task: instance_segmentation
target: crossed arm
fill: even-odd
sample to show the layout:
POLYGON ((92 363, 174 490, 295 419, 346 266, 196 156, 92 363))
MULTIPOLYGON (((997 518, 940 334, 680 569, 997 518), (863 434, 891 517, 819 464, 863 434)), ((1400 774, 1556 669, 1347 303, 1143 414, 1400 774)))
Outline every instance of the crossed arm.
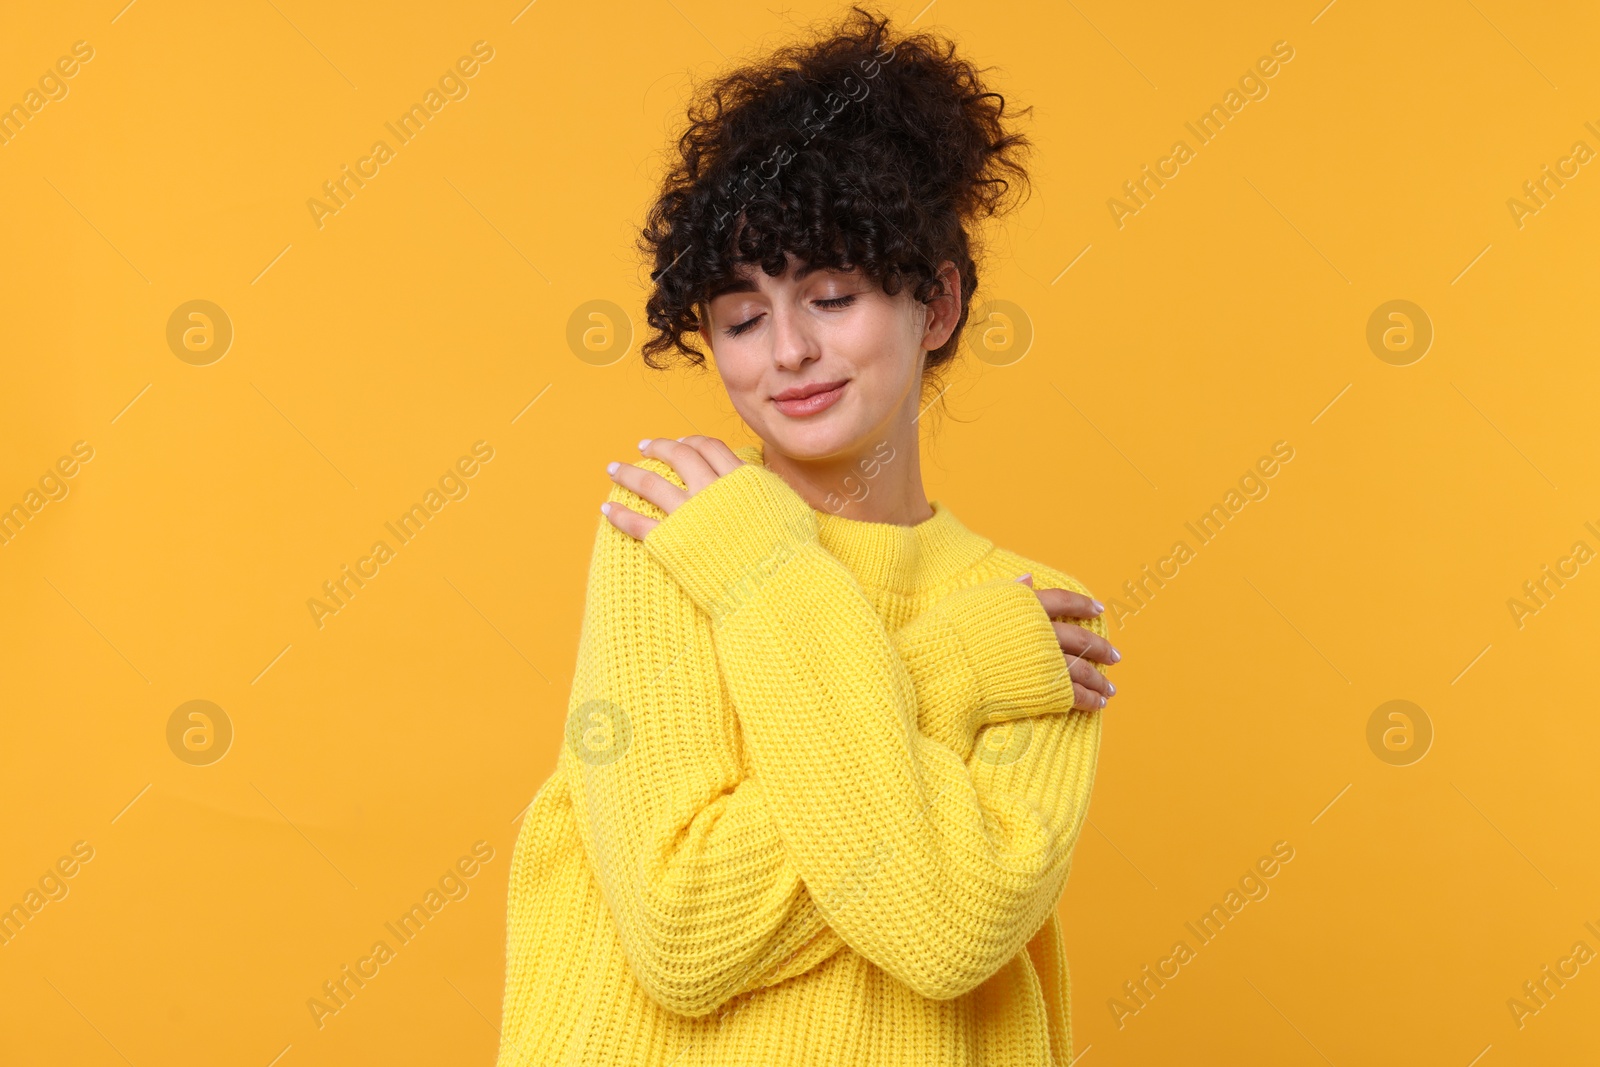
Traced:
MULTIPOLYGON (((751 465, 724 476, 680 506, 642 542, 600 523, 571 702, 576 724, 561 757, 585 848, 636 978, 657 1003, 684 1015, 706 1015, 732 997, 803 972, 846 944, 922 995, 948 999, 973 989, 1020 950, 1058 901, 1092 782, 1100 734, 1099 713, 1071 710, 1075 697, 1053 626, 1032 589, 1004 579, 958 590, 899 630, 888 633, 850 571, 821 547, 810 509, 773 473, 751 465), (589 724, 626 739, 626 750, 596 759, 581 740, 589 724), (618 722, 583 722, 597 712, 618 722)), ((652 506, 618 485, 610 498, 645 514, 652 506)), ((1085 590, 1066 575, 1039 573, 1040 586, 1085 590)))

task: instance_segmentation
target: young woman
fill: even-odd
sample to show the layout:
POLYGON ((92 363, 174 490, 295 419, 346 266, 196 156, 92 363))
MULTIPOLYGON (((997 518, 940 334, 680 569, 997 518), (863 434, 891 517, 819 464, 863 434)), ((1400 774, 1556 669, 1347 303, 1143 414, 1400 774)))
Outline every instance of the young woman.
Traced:
POLYGON ((522 823, 511 878, 501 1067, 562 1064, 1057 1065, 1072 1062, 1068 972, 1055 913, 1092 786, 1113 650, 1098 605, 1074 578, 996 547, 923 492, 917 422, 936 371, 954 357, 977 277, 967 226, 995 210, 1025 139, 1003 129, 1004 100, 982 89, 976 71, 930 34, 890 41, 886 21, 858 9, 835 33, 721 78, 693 109, 676 165, 643 233, 655 265, 647 361, 673 349, 703 366, 706 345, 734 408, 760 443, 734 448, 706 436, 642 439, 638 461, 609 464, 613 486, 598 525, 563 752, 522 823))

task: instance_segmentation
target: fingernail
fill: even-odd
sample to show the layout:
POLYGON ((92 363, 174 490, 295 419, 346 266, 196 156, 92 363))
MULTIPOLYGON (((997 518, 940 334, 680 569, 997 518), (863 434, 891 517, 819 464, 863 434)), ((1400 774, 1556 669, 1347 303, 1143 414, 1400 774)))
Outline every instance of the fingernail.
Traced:
POLYGON ((1116 686, 1112 683, 1108 683, 1109 694, 1114 696, 1117 691, 1116 686))
POLYGON ((641 440, 638 445, 638 449, 642 451, 650 444, 653 439, 647 438, 641 440))
POLYGON ((1097 600, 1091 602, 1095 612, 1097 614, 1103 613, 1105 607, 1097 600))
POLYGON ((617 461, 611 461, 606 468, 608 474, 614 474, 619 468, 621 464, 617 461))
POLYGON ((1107 698, 1102 695, 1099 698, 1099 707, 1104 708, 1107 704, 1107 698))
POLYGON ((1032 577, 1032 573, 1030 572, 1015 579, 1017 582, 1021 582, 1025 583, 1032 577))
POLYGON ((680 443, 685 439, 681 436, 675 439, 675 440, 680 443))
POLYGON ((1113 662, 1119 662, 1122 657, 1120 651, 1119 651, 1113 647, 1111 650, 1113 662))
POLYGON ((611 506, 610 502, 601 503, 600 509, 601 513, 608 516, 611 506))

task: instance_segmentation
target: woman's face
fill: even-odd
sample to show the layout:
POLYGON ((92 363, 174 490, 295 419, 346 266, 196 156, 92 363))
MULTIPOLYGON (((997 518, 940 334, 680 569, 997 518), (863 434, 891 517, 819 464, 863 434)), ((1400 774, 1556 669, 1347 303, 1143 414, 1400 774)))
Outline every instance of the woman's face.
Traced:
POLYGON ((816 460, 868 451, 885 438, 899 439, 919 413, 924 356, 947 340, 959 315, 959 276, 948 260, 943 265, 950 294, 926 306, 911 297, 909 285, 892 298, 857 269, 847 272, 807 267, 790 254, 787 272, 774 279, 752 264, 740 264, 740 280, 712 295, 702 337, 711 348, 721 379, 738 414, 770 448, 798 460, 816 460))

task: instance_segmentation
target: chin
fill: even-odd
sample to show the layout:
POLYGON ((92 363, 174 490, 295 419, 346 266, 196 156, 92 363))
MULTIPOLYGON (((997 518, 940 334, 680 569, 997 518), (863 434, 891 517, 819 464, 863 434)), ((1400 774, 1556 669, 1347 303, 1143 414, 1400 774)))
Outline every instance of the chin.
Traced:
POLYGON ((813 420, 804 425, 798 423, 770 425, 762 436, 769 450, 779 451, 792 459, 814 461, 826 459, 849 452, 861 445, 862 435, 843 420, 825 422, 813 420))

